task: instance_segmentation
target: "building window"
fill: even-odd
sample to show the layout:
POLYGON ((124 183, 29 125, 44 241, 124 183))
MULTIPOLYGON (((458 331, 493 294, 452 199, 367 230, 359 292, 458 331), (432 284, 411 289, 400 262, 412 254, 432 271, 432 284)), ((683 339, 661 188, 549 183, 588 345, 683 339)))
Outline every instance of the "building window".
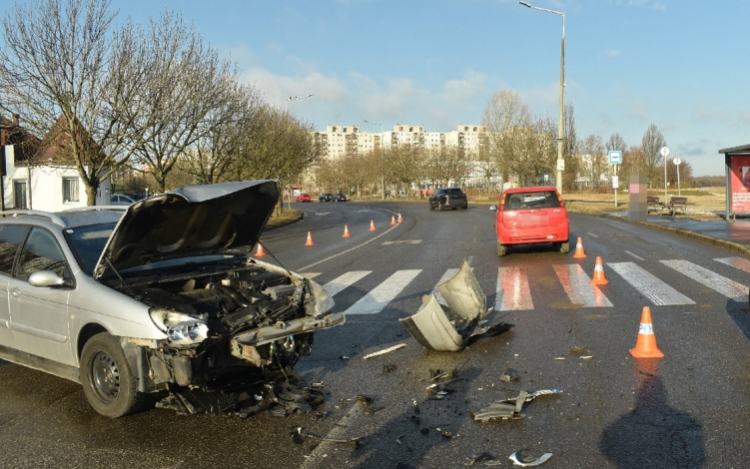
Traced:
POLYGON ((13 180, 14 194, 14 204, 15 208, 20 209, 28 209, 26 188, 27 184, 25 180, 13 180))
POLYGON ((79 182, 78 178, 63 178, 63 203, 72 202, 79 202, 79 182))

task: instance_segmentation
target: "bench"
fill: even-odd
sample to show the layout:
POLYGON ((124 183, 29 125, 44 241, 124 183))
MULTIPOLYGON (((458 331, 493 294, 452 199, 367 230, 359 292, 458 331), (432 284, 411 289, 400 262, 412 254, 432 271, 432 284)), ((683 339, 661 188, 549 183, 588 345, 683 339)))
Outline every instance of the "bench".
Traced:
POLYGON ((655 196, 648 196, 647 199, 647 213, 651 211, 652 210, 661 210, 665 207, 664 206, 661 202, 659 197, 655 196))
POLYGON ((670 198, 668 207, 671 212, 671 215, 674 217, 677 210, 682 210, 683 214, 687 215, 687 197, 674 197, 674 196, 670 198))

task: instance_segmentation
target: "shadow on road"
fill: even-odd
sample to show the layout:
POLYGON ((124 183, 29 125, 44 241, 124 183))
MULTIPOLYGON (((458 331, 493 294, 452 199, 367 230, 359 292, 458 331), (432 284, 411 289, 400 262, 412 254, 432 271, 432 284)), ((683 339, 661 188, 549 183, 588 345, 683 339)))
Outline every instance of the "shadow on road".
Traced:
POLYGON ((669 406, 667 402, 667 394, 662 380, 656 373, 658 359, 638 359, 636 363, 639 385, 636 395, 635 409, 622 417, 604 431, 599 443, 601 452, 620 469, 661 468, 703 468, 705 461, 703 433, 700 423, 696 419, 669 406))
POLYGON ((727 313, 747 338, 750 340, 750 317, 748 314, 748 303, 743 302, 739 302, 734 299, 727 300, 726 309, 727 313))

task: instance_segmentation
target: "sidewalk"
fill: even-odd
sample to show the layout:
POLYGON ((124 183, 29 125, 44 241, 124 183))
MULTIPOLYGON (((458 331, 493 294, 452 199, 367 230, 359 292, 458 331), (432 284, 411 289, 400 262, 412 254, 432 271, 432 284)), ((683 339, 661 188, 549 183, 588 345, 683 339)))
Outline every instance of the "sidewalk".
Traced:
MULTIPOLYGON (((692 219, 679 214, 674 217, 659 215, 649 215, 646 222, 638 222, 661 229, 679 233, 683 235, 726 247, 750 255, 750 220, 738 220, 734 221, 716 220, 705 221, 692 219)), ((604 215, 611 218, 628 221, 628 211, 606 212, 604 215)))

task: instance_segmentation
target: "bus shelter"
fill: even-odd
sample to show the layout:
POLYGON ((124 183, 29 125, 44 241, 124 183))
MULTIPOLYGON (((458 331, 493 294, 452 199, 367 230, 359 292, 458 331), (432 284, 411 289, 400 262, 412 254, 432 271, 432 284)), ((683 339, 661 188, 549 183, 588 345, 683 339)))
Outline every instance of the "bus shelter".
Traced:
POLYGON ((738 214, 750 214, 750 144, 729 148, 722 149, 717 153, 724 154, 725 158, 726 202, 726 220, 728 221, 738 214))

